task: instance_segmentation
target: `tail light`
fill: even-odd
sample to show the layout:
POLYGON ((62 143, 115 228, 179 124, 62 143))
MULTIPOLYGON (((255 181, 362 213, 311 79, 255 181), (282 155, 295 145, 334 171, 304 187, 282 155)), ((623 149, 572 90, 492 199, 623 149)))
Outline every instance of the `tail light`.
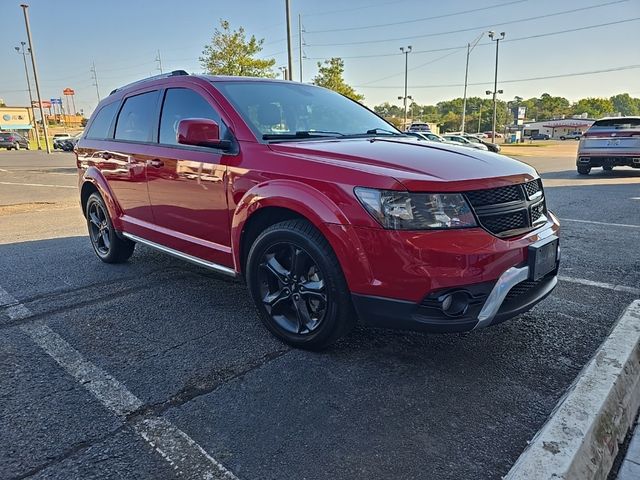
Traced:
POLYGON ((9 138, 8 136, 8 141, 11 142, 15 141, 15 138, 11 136, 9 138))

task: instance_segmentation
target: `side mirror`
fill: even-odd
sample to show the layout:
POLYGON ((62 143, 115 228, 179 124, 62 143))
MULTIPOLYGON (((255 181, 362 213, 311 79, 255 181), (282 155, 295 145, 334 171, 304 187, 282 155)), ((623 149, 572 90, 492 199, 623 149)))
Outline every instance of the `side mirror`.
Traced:
POLYGON ((224 150, 230 149, 231 144, 229 141, 220 139, 219 125, 211 119, 195 118, 179 120, 176 136, 178 144, 218 148, 224 150))

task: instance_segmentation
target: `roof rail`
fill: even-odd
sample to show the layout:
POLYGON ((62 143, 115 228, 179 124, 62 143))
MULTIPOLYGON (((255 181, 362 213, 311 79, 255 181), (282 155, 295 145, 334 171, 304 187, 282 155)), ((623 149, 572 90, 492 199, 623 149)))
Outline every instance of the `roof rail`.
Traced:
POLYGON ((161 74, 145 78, 125 85, 115 89, 110 92, 110 96, 111 95, 118 91, 143 82, 176 76, 180 76, 189 75, 189 73, 184 70, 175 70, 168 73, 161 74))

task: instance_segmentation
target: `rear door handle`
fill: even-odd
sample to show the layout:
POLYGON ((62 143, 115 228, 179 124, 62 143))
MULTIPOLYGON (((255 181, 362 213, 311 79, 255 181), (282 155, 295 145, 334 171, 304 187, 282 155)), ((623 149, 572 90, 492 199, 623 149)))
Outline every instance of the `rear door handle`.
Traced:
POLYGON ((164 166, 164 162, 163 161, 158 159, 154 159, 149 161, 149 165, 155 168, 160 168, 164 166))

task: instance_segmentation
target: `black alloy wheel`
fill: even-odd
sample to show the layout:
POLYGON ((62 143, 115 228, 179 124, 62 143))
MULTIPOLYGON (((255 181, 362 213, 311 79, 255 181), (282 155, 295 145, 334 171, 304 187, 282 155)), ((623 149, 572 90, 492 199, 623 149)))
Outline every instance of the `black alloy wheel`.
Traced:
POLYGON ((260 292, 264 306, 269 314, 279 327, 290 333, 302 335, 307 334, 318 328, 326 314, 328 297, 321 270, 308 253, 297 245, 285 242, 272 245, 263 253, 258 276, 260 284, 260 292))
POLYGON ((89 234, 91 243, 95 252, 100 259, 107 263, 120 263, 126 261, 132 254, 135 247, 135 243, 118 235, 114 228, 105 204, 101 196, 97 192, 91 194, 88 199, 85 209, 89 234))
POLYGON ((317 350, 325 348, 352 329, 356 321, 349 292, 342 270, 333 250, 324 237, 315 227, 304 219, 283 221, 265 229, 252 244, 246 261, 246 277, 248 286, 262 322, 279 339, 296 347, 317 350))

